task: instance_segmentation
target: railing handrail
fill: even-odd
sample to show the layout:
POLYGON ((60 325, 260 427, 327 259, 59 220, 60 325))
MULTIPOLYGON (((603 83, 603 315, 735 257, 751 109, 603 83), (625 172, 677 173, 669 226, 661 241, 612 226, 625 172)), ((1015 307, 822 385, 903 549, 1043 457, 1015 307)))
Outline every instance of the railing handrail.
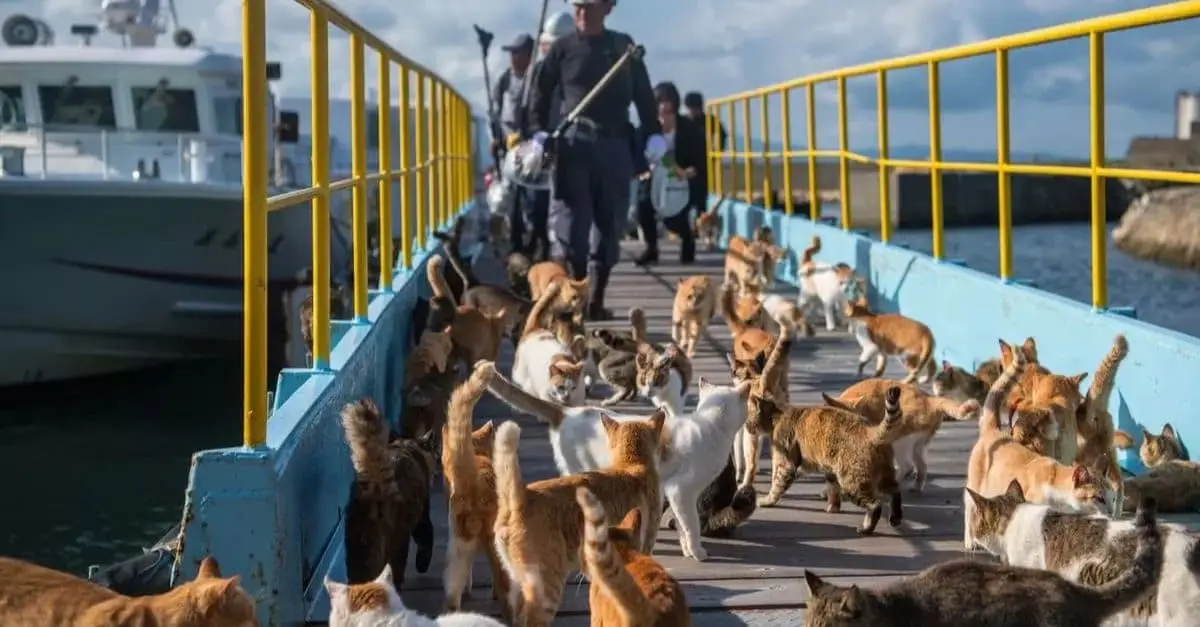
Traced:
POLYGON ((863 76, 881 71, 889 71, 957 60, 988 54, 1084 37, 1094 32, 1106 34, 1151 25, 1155 25, 1184 20, 1200 16, 1200 0, 1182 0, 1176 2, 1118 13, 1012 34, 960 45, 825 71, 710 100, 707 104, 713 106, 803 86, 837 79, 863 76))

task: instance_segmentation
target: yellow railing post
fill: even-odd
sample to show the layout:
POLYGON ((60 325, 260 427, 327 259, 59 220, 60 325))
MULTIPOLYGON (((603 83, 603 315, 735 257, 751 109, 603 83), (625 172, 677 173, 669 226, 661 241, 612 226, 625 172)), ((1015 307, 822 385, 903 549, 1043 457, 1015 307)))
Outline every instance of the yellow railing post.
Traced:
POLYGON ((887 83, 887 75, 885 70, 880 70, 877 74, 877 118, 879 162, 878 166, 879 180, 880 212, 880 240, 886 243, 890 241, 891 234, 890 205, 890 187, 889 172, 886 163, 889 152, 889 121, 887 83))
POLYGON ((267 128, 266 47, 266 11, 264 2, 242 2, 242 50, 243 138, 243 272, 244 276, 243 329, 243 442, 245 447, 257 447, 265 444, 267 411, 267 267, 266 248, 267 232, 268 148, 263 129, 267 128))
POLYGON ((738 152, 739 140, 737 120, 735 114, 733 101, 727 102, 727 112, 729 117, 728 144, 730 147, 729 153, 730 157, 729 170, 731 195, 736 201, 739 190, 737 170, 738 160, 738 152))
POLYGON ((1104 41, 1102 32, 1093 31, 1089 35, 1089 97, 1091 210, 1092 304, 1094 309, 1105 309, 1108 305, 1107 292, 1106 225, 1106 191, 1105 178, 1099 171, 1106 165, 1105 150, 1105 112, 1104 41))
POLYGON ((410 109, 412 105, 410 99, 410 71, 401 63, 399 70, 398 134, 399 166, 401 173, 399 180, 399 200, 401 227, 401 249, 402 267, 406 270, 412 270, 412 261, 413 237, 411 212, 413 208, 410 199, 413 188, 411 184, 412 179, 410 154, 411 148, 411 134, 409 133, 410 109))
POLYGON ((793 215, 794 209, 794 192, 792 188, 792 179, 791 172, 792 166, 790 112, 790 88, 783 88, 780 93, 781 99, 780 106, 781 110, 782 158, 782 185, 784 208, 787 215, 793 215))
MULTIPOLYGON (((427 179, 427 193, 428 203, 425 209, 427 213, 430 230, 440 229, 440 205, 437 193, 439 182, 437 166, 438 135, 437 128, 438 115, 436 107, 437 91, 437 85, 434 81, 430 80, 428 91, 426 123, 426 154, 424 158, 428 174, 427 179)), ((435 246, 434 242, 430 241, 430 250, 435 246)))
POLYGON ((427 131, 425 107, 425 77, 420 73, 415 74, 416 90, 415 100, 411 105, 415 110, 414 131, 415 136, 413 166, 415 172, 413 197, 415 205, 417 248, 421 250, 429 250, 429 233, 428 214, 429 206, 428 189, 426 181, 428 175, 425 162, 428 157, 426 150, 427 142, 427 131))
POLYGON ((367 253, 367 230, 368 200, 366 192, 367 161, 366 157, 365 86, 364 44, 360 36, 352 33, 350 37, 351 89, 351 167, 354 184, 352 188, 352 219, 353 297, 355 322, 366 322, 368 314, 367 283, 368 266, 367 253))
POLYGON ((444 84, 439 86, 438 95, 439 107, 438 111, 439 121, 439 157, 441 221, 442 228, 446 228, 453 212, 450 196, 450 170, 451 162, 449 158, 449 132, 450 128, 449 119, 448 93, 444 84))
POLYGON ((379 97, 378 110, 378 170, 384 176, 379 180, 377 190, 379 206, 378 228, 380 273, 378 289, 385 292, 391 291, 393 275, 393 202, 392 193, 394 182, 392 174, 392 147, 391 110, 392 97, 391 86, 391 62, 387 52, 379 51, 378 86, 379 97))
POLYGON ((1008 51, 1001 49, 995 53, 996 71, 996 118, 997 140, 997 186, 1000 274, 1002 280, 1012 279, 1013 268, 1012 247, 1012 212, 1010 178, 1007 168, 1011 159, 1010 146, 1010 119, 1008 51))
MULTIPOLYGON (((706 194, 715 195, 718 188, 718 159, 716 155, 719 149, 715 128, 717 128, 717 121, 714 117, 716 109, 712 107, 706 107, 704 116, 705 122, 705 150, 706 168, 709 173, 706 183, 706 194)), ((699 208, 702 212, 705 207, 699 208)))
POLYGON ((816 129, 815 94, 815 83, 807 83, 806 88, 806 140, 808 155, 807 160, 808 170, 808 195, 810 207, 810 220, 817 222, 821 216, 821 200, 819 192, 818 170, 816 153, 818 146, 816 129))
POLYGON ((838 123, 839 177, 841 216, 841 225, 843 230, 849 230, 853 227, 851 211, 851 191, 850 187, 848 154, 850 150, 848 135, 848 99, 846 91, 846 79, 843 75, 836 78, 837 94, 838 123))
POLYGON ((312 368, 320 370, 329 369, 330 339, 330 286, 331 282, 330 251, 330 209, 329 126, 328 45, 328 19, 323 11, 315 10, 310 13, 311 83, 310 97, 311 101, 311 173, 313 185, 319 190, 311 202, 312 244, 312 286, 313 308, 312 333, 313 337, 312 356, 312 368))
POLYGON ((935 259, 941 260, 944 254, 943 225, 944 225, 941 171, 940 167, 942 159, 941 139, 940 92, 939 67, 936 62, 930 62, 926 65, 928 69, 928 97, 930 167, 929 172, 931 191, 931 212, 932 252, 935 259))
POLYGON ((763 94, 760 100, 760 135, 761 147, 760 156, 763 170, 762 187, 764 197, 763 206, 769 210, 773 208, 772 188, 771 184, 770 133, 769 110, 769 94, 763 94))
POLYGON ((745 202, 749 205, 753 203, 752 195, 753 191, 753 177, 752 146, 750 132, 750 103, 749 98, 740 98, 741 127, 743 131, 742 142, 743 159, 742 163, 743 171, 743 185, 746 196, 745 202))

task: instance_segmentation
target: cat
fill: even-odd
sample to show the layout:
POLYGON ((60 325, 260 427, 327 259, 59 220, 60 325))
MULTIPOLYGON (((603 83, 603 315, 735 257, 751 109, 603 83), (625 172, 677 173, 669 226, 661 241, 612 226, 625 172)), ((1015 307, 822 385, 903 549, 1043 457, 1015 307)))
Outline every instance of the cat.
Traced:
POLYGON ((696 218, 694 222, 694 230, 697 242, 705 247, 707 251, 712 252, 718 250, 718 242, 720 235, 722 222, 720 213, 714 209, 700 213, 696 218))
POLYGON ((473 272, 472 266, 461 258, 461 246, 463 233, 467 224, 465 217, 459 217, 455 222, 449 233, 434 231, 433 237, 443 242, 443 252, 450 260, 451 265, 455 268, 456 273, 446 276, 446 281, 450 289, 450 293, 456 302, 461 302, 466 289, 480 282, 473 272))
POLYGON ((562 287, 562 283, 552 283, 542 294, 530 313, 513 357, 512 376, 514 382, 524 390, 538 398, 574 406, 586 403, 586 390, 583 379, 584 365, 577 353, 583 350, 574 346, 575 341, 582 343, 586 342, 585 336, 575 336, 569 345, 553 331, 542 328, 539 322, 545 312, 557 298, 562 287))
POLYGON ((926 394, 915 384, 898 382, 882 379, 868 379, 855 384, 843 391, 836 400, 823 392, 822 397, 827 405, 860 414, 875 424, 881 423, 886 417, 886 393, 893 387, 900 387, 900 407, 903 418, 890 437, 895 438, 892 444, 900 482, 912 475, 914 494, 923 492, 927 479, 926 451, 944 420, 960 421, 975 420, 980 406, 974 399, 960 403, 926 394))
POLYGON ((895 473, 891 433, 901 424, 900 387, 893 387, 887 390, 885 418, 879 425, 869 425, 859 414, 827 406, 806 407, 779 404, 770 394, 752 394, 749 421, 757 422, 760 430, 771 435, 772 473, 770 493, 758 503, 760 507, 774 507, 795 481, 798 469, 825 474, 826 513, 840 512, 843 494, 866 511, 862 524, 856 530, 859 535, 873 535, 882 513, 882 497, 890 495, 889 524, 899 528, 903 519, 902 495, 895 473))
POLYGON ((1123 483, 1123 490, 1126 497, 1124 510, 1128 511, 1130 504, 1138 502, 1138 497, 1154 497, 1159 504, 1159 509, 1165 513, 1200 513, 1200 465, 1193 462, 1180 460, 1172 460, 1158 464, 1139 476, 1124 478, 1123 483))
POLYGON ((1119 516, 1123 510, 1124 492, 1124 480, 1116 453, 1115 426, 1108 407, 1117 372, 1121 363, 1128 354, 1128 341, 1123 335, 1117 335, 1111 348, 1097 368, 1083 403, 1077 411, 1078 441, 1079 445, 1075 461, 1089 468, 1094 473, 1105 477, 1114 495, 1110 513, 1114 516, 1119 516))
MULTIPOLYGON (((1101 516, 1086 516, 1056 511, 1044 505, 1026 503, 1019 484, 1014 481, 1003 495, 989 498, 968 492, 974 503, 974 512, 970 522, 975 537, 981 546, 1010 565, 1048 570, 1080 584, 1094 587, 1105 585, 1132 567, 1137 549, 1138 531, 1134 522, 1110 520, 1101 516)), ((1200 612, 1200 540, 1179 526, 1160 525, 1162 573, 1155 586, 1133 606, 1105 623, 1110 627, 1121 625, 1154 625, 1162 627, 1186 627, 1194 624, 1200 612)))
POLYGON ((587 303, 587 296, 590 283, 588 278, 578 279, 571 279, 563 265, 556 261, 544 261, 532 265, 527 274, 532 300, 537 301, 551 285, 560 285, 560 290, 551 310, 556 311, 567 310, 577 312, 582 311, 587 303))
MULTIPOLYGON (((505 334, 508 315, 506 308, 486 314, 478 309, 467 305, 459 305, 455 311, 455 315, 451 325, 450 335, 454 344, 454 352, 459 361, 465 362, 468 367, 481 360, 495 360, 498 356, 501 340, 505 334)), ((435 254, 428 261, 427 275, 433 292, 433 303, 445 302, 458 303, 442 269, 442 258, 435 254)))
POLYGON ((776 338, 761 327, 751 326, 739 317, 735 309, 736 282, 727 281, 723 286, 719 302, 722 314, 732 336, 732 358, 736 370, 739 366, 749 372, 758 373, 762 371, 755 369, 755 364, 761 362, 765 363, 765 358, 776 338))
POLYGON ((812 258, 822 249, 820 236, 814 235, 809 246, 803 251, 799 274, 800 278, 799 309, 807 314, 810 310, 819 307, 823 310, 827 331, 837 331, 843 313, 849 303, 846 296, 846 285, 857 280, 852 267, 844 263, 832 264, 816 261, 812 258))
POLYGON ((447 613, 435 619, 424 616, 406 606, 397 590, 392 583, 394 577, 390 565, 386 565, 374 580, 356 584, 338 583, 325 576, 324 585, 330 600, 329 627, 505 627, 505 623, 489 617, 473 613, 447 613))
POLYGON ((957 366, 953 366, 950 362, 943 360, 941 364, 941 370, 936 373, 931 383, 932 392, 935 396, 959 402, 973 400, 982 404, 988 392, 989 384, 985 384, 981 378, 957 366))
POLYGON ((843 587, 828 583, 810 571, 804 571, 810 594, 805 614, 805 627, 899 627, 911 625, 926 627, 1099 627, 1109 618, 1133 606, 1155 586, 1163 571, 1162 540, 1152 502, 1139 510, 1135 524, 1137 541, 1133 560, 1129 567, 1103 585, 1092 587, 1072 582, 1053 572, 970 560, 957 560, 933 566, 916 575, 881 588, 843 587))
MULTIPOLYGON (((1003 492, 1013 480, 1017 480, 1026 496, 1033 502, 1049 504, 1067 510, 1093 512, 1103 510, 1106 502, 1104 486, 1086 466, 1061 464, 1052 458, 1037 453, 1020 444, 1004 433, 1000 426, 1000 407, 1025 365, 1024 355, 1018 350, 991 388, 980 413, 978 438, 971 451, 968 463, 966 487, 978 494, 989 497, 1003 492)), ((964 550, 973 551, 975 544, 969 523, 973 502, 964 494, 964 550)))
POLYGON ((682 374, 674 365, 675 359, 679 351, 676 346, 670 345, 660 354, 645 351, 637 353, 635 358, 637 389, 642 396, 651 401, 652 406, 666 410, 671 416, 683 416, 687 392, 682 374))
POLYGON ((591 392, 597 378, 604 381, 611 389, 611 395, 600 404, 607 407, 631 399, 636 393, 637 381, 636 357, 640 344, 636 338, 646 336, 645 326, 646 322, 644 312, 639 308, 634 307, 629 311, 630 330, 603 329, 593 329, 588 337, 585 381, 585 385, 591 392))
POLYGON ((767 273, 773 273, 773 265, 783 257, 783 251, 776 246, 760 241, 751 241, 739 235, 734 235, 729 239, 725 256, 724 279, 726 283, 736 283, 741 286, 757 285, 770 290, 774 285, 767 273))
MULTIPOLYGON (((733 455, 729 455, 720 473, 701 494, 697 502, 701 537, 724 538, 732 537, 736 528, 751 517, 757 508, 757 496, 753 485, 739 486, 733 455)), ((679 525, 673 517, 668 520, 668 528, 675 531, 679 525)))
MULTIPOLYGON (((1151 468, 1170 461, 1188 459, 1181 442, 1174 428, 1170 423, 1166 423, 1158 435, 1153 434, 1143 427, 1141 431, 1142 435, 1142 443, 1139 449, 1139 457, 1145 467, 1151 468)), ((1131 437, 1125 434, 1126 448, 1132 448, 1133 442, 1131 437)))
MULTIPOLYGON (((740 367, 734 361, 730 361, 732 378, 736 381, 748 381, 752 383, 751 394, 768 394, 782 404, 790 403, 789 380, 789 357, 792 344, 793 328, 787 320, 779 320, 780 335, 773 344, 769 355, 760 364, 756 361, 753 368, 740 367)), ((757 474, 762 436, 769 434, 769 429, 753 421, 747 421, 734 443, 733 453, 739 486, 745 488, 751 486, 757 474)))
POLYGON ((797 302, 778 294, 768 294, 762 298, 761 303, 764 321, 763 328, 769 332, 777 334, 779 330, 778 320, 786 320, 802 332, 805 337, 810 337, 814 336, 814 331, 804 312, 799 306, 797 302))
POLYGON ((773 230, 768 226, 759 226, 753 230, 751 238, 751 247, 763 252, 762 264, 763 280, 760 286, 766 289, 773 289, 775 285, 777 263, 783 259, 785 251, 775 245, 773 230))
POLYGON ((672 312, 672 340, 681 347, 688 357, 694 357, 696 344, 714 316, 717 305, 716 287, 710 276, 696 275, 678 279, 672 312))
POLYGON ((465 290, 461 297, 462 304, 475 309, 490 318, 503 314, 505 331, 515 342, 519 340, 521 330, 526 316, 532 307, 532 301, 502 286, 481 283, 457 252, 451 253, 455 248, 448 244, 446 248, 448 261, 460 278, 465 290))
POLYGON ((34 627, 66 625, 80 627, 257 627, 254 601, 241 586, 239 577, 222 578, 216 560, 209 556, 202 560, 196 579, 157 595, 129 597, 74 576, 17 559, 0 556, 0 623, 8 627, 34 627))
POLYGON ((346 405, 340 415, 355 474, 345 514, 345 559, 348 578, 351 583, 370 581, 387 565, 391 564, 396 589, 402 589, 411 541, 417 548, 414 564, 418 573, 427 572, 433 557, 434 529, 430 516, 430 491, 435 464, 434 431, 416 439, 401 438, 389 444, 389 427, 373 401, 365 398, 346 405))
MULTIPOLYGON (((991 386, 1000 375, 1015 350, 1022 351, 1027 365, 1021 376, 1026 378, 1031 385, 1038 376, 1049 374, 1048 370, 1038 364, 1038 354, 1035 340, 1029 336, 1021 346, 1013 347, 1002 340, 998 340, 1001 350, 1001 357, 987 360, 977 368, 974 374, 953 365, 946 361, 942 361, 942 370, 933 378, 932 387, 935 395, 961 401, 973 399, 983 403, 991 386)), ((1007 401, 1002 407, 1002 417, 1009 418, 1007 401)), ((1015 395, 1021 386, 1020 382, 1009 395, 1015 395)))
POLYGON ((683 588, 664 567, 636 546, 641 525, 654 523, 642 520, 639 509, 631 509, 617 527, 610 527, 604 506, 588 488, 580 486, 575 495, 584 518, 583 569, 591 581, 588 607, 593 627, 688 627, 692 625, 683 588))
POLYGON ((1079 442, 1077 414, 1084 400, 1078 386, 1089 374, 1085 372, 1071 377, 1051 373, 1038 375, 1028 387, 1021 388, 1014 394, 1010 394, 1009 411, 1013 438, 1036 451, 1054 458, 1062 463, 1068 464, 1076 461, 1079 442))
POLYGON ((895 355, 902 359, 909 373, 903 381, 909 383, 916 381, 924 383, 930 380, 936 372, 936 366, 932 357, 936 347, 932 331, 925 324, 896 313, 875 314, 861 302, 847 304, 846 311, 851 332, 862 349, 857 366, 857 374, 861 377, 865 367, 874 358, 876 362, 874 377, 881 377, 885 371, 887 355, 895 355))
POLYGON ((533 264, 529 257, 519 252, 513 252, 504 257, 507 282, 514 293, 525 298, 531 298, 532 296, 528 275, 533 264))
MULTIPOLYGON (((300 325, 301 336, 307 351, 306 355, 307 365, 312 366, 313 350, 313 320, 315 303, 313 291, 309 289, 299 307, 298 313, 300 325)), ((335 284, 330 286, 329 295, 329 320, 337 320, 349 318, 353 310, 352 297, 344 284, 335 284)), ((311 270, 304 274, 310 289, 312 283, 311 270)))
MULTIPOLYGON (((697 503, 701 494, 721 473, 730 447, 740 428, 745 423, 750 381, 732 386, 716 386, 701 378, 699 382, 699 401, 694 411, 684 416, 673 416, 659 409, 667 419, 662 448, 656 461, 657 472, 662 482, 663 492, 680 529, 680 542, 683 555, 702 561, 708 556, 700 543, 701 525, 697 503)), ((645 420, 641 415, 615 415, 594 407, 565 407, 537 399, 522 391, 497 373, 492 373, 488 389, 505 403, 550 425, 550 439, 557 468, 564 477, 611 467, 614 460, 603 421, 629 422, 645 420)))
MULTIPOLYGON (((494 425, 490 420, 472 432, 471 428, 475 407, 490 381, 490 369, 477 368, 467 380, 455 390, 449 401, 448 416, 443 437, 443 467, 448 502, 450 535, 443 580, 445 595, 443 612, 460 611, 462 601, 472 588, 472 565, 476 555, 482 551, 488 559, 491 569, 494 595, 499 599, 506 599, 509 591, 507 576, 495 552, 493 532, 498 504, 492 457, 494 445, 494 425)), ((502 610, 509 621, 507 604, 501 603, 502 610)))
MULTIPOLYGON (((498 429, 494 457, 499 506, 494 532, 496 550, 513 584, 508 601, 516 617, 515 624, 531 627, 546 627, 552 623, 560 603, 568 574, 579 565, 584 523, 576 498, 577 488, 586 487, 599 498, 609 519, 617 519, 636 507, 645 521, 656 521, 662 500, 657 469, 655 465, 666 415, 659 411, 647 420, 619 422, 602 415, 600 421, 610 441, 611 466, 605 469, 538 481, 524 486, 517 451, 521 429, 514 421, 506 421, 498 429)), ((636 547, 645 552, 651 551, 657 532, 657 524, 645 524, 636 547)))

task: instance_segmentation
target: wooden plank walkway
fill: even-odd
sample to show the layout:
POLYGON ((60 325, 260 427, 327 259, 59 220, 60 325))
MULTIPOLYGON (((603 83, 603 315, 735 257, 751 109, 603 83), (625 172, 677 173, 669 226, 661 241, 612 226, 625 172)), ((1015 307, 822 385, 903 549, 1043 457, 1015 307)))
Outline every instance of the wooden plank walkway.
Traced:
MULTIPOLYGON (((854 532, 863 512, 849 503, 840 514, 827 514, 818 495, 823 483, 817 476, 801 477, 777 508, 759 509, 732 539, 703 539, 709 558, 703 563, 681 557, 676 533, 662 529, 653 555, 683 583, 697 625, 752 625, 801 624, 807 592, 802 573, 807 567, 837 583, 879 584, 962 555, 962 491, 966 458, 977 434, 974 423, 946 423, 935 440, 929 454, 930 481, 923 495, 905 494, 905 522, 898 531, 883 523, 875 537, 861 538, 854 532)), ((620 316, 636 305, 647 312, 650 335, 655 342, 669 339, 670 314, 675 284, 680 277, 703 273, 721 279, 722 256, 701 253, 693 266, 678 265, 675 246, 663 241, 663 263, 648 270, 635 267, 630 260, 641 250, 638 242, 627 243, 623 261, 614 271, 607 304, 620 316)), ((838 393, 856 381, 855 364, 859 348, 845 331, 829 333, 819 324, 816 338, 798 340, 792 352, 790 385, 793 403, 821 403, 820 392, 838 393)), ((439 546, 429 572, 421 576, 410 569, 403 596, 411 607, 435 615, 442 604, 441 568, 447 539, 445 499, 439 483, 434 513, 439 546)), ((521 461, 526 481, 556 476, 545 426, 522 415, 521 461)), ((731 345, 728 330, 719 316, 710 326, 694 360, 697 375, 726 383, 730 377, 723 353, 731 345)), ((587 625, 587 583, 580 577, 579 585, 569 587, 556 624, 587 625)), ((466 609, 495 614, 486 563, 482 558, 476 563, 473 593, 466 609)), ((513 417, 509 409, 487 397, 477 410, 477 424, 490 418, 499 422, 513 417)), ((756 488, 764 495, 769 487, 769 454, 764 446, 756 488)), ((649 403, 639 400, 616 407, 620 411, 649 411, 649 403)), ((512 351, 508 347, 502 359, 502 372, 509 368, 512 351)), ((889 374, 898 375, 898 365, 889 359, 889 374)), ((481 267, 481 276, 500 276, 481 267)), ((689 403, 696 402, 694 384, 689 403)))

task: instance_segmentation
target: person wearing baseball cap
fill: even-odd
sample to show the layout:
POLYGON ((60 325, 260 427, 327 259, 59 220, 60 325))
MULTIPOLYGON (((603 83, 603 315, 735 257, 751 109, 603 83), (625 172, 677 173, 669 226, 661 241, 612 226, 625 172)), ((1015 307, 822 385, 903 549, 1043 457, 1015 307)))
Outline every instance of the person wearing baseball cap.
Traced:
MULTIPOLYGON (((492 101, 497 109, 491 112, 491 120, 493 144, 492 151, 497 164, 502 162, 509 143, 506 139, 520 133, 523 116, 523 103, 524 85, 528 76, 535 44, 533 37, 526 33, 522 33, 500 48, 510 55, 510 65, 498 77, 493 88, 492 101)), ((521 242, 524 236, 525 224, 523 218, 525 199, 519 192, 509 214, 511 233, 514 241, 521 242)))

